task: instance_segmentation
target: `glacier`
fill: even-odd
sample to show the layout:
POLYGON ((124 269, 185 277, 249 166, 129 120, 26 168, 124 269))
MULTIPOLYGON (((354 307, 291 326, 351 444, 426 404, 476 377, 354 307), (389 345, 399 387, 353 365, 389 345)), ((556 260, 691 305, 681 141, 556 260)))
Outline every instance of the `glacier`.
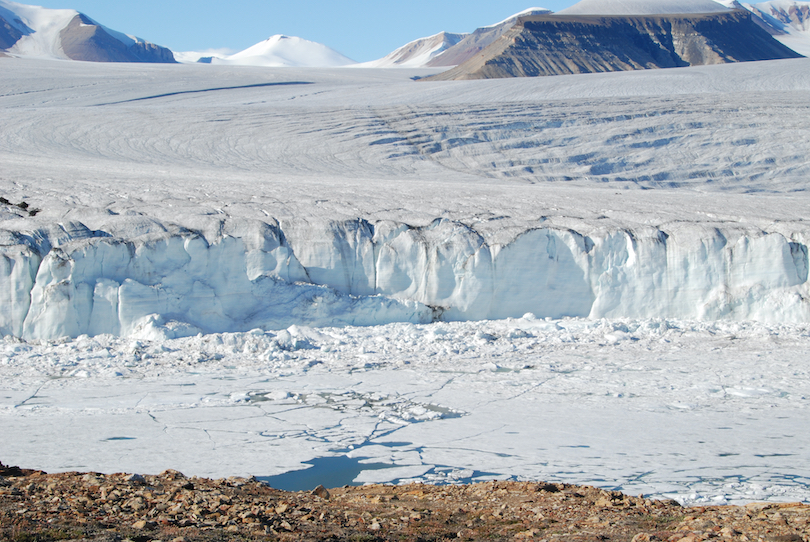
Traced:
POLYGON ((732 319, 790 323, 810 322, 807 229, 769 231, 683 225, 670 229, 598 230, 585 235, 569 228, 541 227, 519 232, 510 242, 496 243, 463 223, 440 218, 421 228, 390 221, 293 221, 288 224, 233 219, 223 221, 215 239, 179 226, 170 231, 162 223, 134 238, 124 238, 74 222, 17 234, 16 243, 1 247, 0 290, 4 291, 0 333, 31 340, 104 334, 135 337, 161 330, 170 339, 186 334, 284 329, 294 324, 311 326, 374 325, 387 323, 501 319, 531 313, 539 317, 732 319))
POLYGON ((0 62, 0 307, 0 457, 4 462, 49 470, 159 472, 171 467, 198 476, 273 475, 298 471, 329 457, 355 465, 360 474, 344 483, 393 482, 455 483, 497 478, 581 483, 678 500, 687 504, 810 499, 808 400, 808 179, 810 175, 810 72, 808 59, 512 81, 415 83, 433 70, 261 68, 238 66, 137 66, 2 58, 0 62))
POLYGON ((1 333, 32 340, 104 334, 142 336, 285 329, 292 324, 319 326, 500 319, 532 313, 540 317, 725 319, 793 323, 809 321, 806 180, 810 174, 807 90, 810 86, 806 59, 624 74, 599 74, 511 82, 415 84, 410 78, 426 70, 264 69, 206 66, 132 68, 4 59, 8 75, 0 84, 5 129, 0 134, 1 182, 6 200, 28 202, 41 211, 33 217, 10 205, 0 222, 1 333), (230 83, 211 87, 211 70, 230 83))

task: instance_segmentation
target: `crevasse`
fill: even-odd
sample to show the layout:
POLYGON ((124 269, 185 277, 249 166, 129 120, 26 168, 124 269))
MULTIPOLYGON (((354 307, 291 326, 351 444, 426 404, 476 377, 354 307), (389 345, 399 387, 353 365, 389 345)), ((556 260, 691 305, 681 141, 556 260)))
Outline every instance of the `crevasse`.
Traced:
POLYGON ((424 228, 387 221, 296 221, 285 224, 233 219, 225 222, 215 236, 177 227, 161 227, 125 234, 91 230, 76 222, 29 232, 14 232, 0 249, 0 333, 34 340, 104 334, 168 338, 201 333, 285 328, 296 323, 313 326, 372 325, 400 321, 422 323, 437 320, 476 320, 518 317, 530 312, 540 317, 731 319, 789 323, 810 321, 807 233, 721 228, 689 223, 662 231, 654 227, 593 230, 586 235, 560 227, 531 228, 503 242, 489 241, 472 227, 440 218, 424 228))

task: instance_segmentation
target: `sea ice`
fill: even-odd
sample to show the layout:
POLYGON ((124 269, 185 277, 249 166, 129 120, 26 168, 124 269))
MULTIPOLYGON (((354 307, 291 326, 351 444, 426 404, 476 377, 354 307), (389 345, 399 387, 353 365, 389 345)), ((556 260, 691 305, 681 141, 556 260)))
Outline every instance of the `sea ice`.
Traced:
POLYGON ((398 323, 379 327, 293 328, 276 333, 262 332, 210 334, 178 339, 134 340, 104 335, 65 341, 22 342, 7 338, 0 356, 0 415, 5 437, 0 444, 0 455, 7 461, 44 469, 157 472, 172 466, 192 476, 257 475, 300 489, 309 481, 344 483, 424 481, 446 483, 494 478, 543 479, 592 484, 691 503, 810 499, 807 410, 810 397, 810 374, 805 362, 810 330, 806 324, 788 325, 670 320, 544 320, 529 316, 518 319, 421 325, 398 323), (333 458, 354 473, 349 479, 335 479, 318 458, 333 458), (316 464, 312 473, 274 477, 316 464))

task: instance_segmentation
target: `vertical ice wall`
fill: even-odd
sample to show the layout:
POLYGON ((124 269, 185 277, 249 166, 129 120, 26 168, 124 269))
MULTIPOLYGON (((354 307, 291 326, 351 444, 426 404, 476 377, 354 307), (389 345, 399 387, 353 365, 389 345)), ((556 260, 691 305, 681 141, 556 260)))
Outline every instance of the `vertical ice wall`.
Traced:
POLYGON ((518 317, 530 311, 540 317, 672 317, 702 319, 752 319, 776 322, 810 321, 806 232, 785 233, 754 230, 726 230, 689 223, 662 230, 651 228, 595 230, 586 235, 568 229, 551 227, 526 230, 505 243, 490 243, 477 231, 460 223, 440 219, 423 228, 385 221, 373 223, 361 219, 345 221, 295 221, 283 226, 247 220, 224 222, 213 239, 178 226, 138 231, 94 231, 74 222, 30 232, 5 232, 0 254, 0 333, 32 339, 101 334, 174 336, 189 333, 283 328, 293 324, 321 325, 376 324, 397 321, 425 322, 438 318, 452 320, 518 317))

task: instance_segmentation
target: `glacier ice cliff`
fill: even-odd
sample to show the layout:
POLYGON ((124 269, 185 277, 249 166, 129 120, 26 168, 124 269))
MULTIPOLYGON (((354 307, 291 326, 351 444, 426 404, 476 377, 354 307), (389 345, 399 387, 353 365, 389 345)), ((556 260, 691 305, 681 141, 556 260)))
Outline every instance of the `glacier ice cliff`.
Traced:
POLYGON ((476 320, 518 317, 530 312, 539 317, 743 319, 785 323, 810 321, 807 231, 684 223, 665 227, 591 228, 585 233, 554 225, 533 227, 504 237, 488 236, 463 223, 439 218, 420 228, 392 221, 301 219, 286 222, 228 219, 203 230, 146 220, 121 217, 94 230, 79 222, 39 223, 31 229, 0 230, 0 334, 38 340, 104 334, 150 338, 171 338, 203 333, 285 328, 296 323, 313 326, 370 325, 399 321, 422 323, 438 320, 476 320))

